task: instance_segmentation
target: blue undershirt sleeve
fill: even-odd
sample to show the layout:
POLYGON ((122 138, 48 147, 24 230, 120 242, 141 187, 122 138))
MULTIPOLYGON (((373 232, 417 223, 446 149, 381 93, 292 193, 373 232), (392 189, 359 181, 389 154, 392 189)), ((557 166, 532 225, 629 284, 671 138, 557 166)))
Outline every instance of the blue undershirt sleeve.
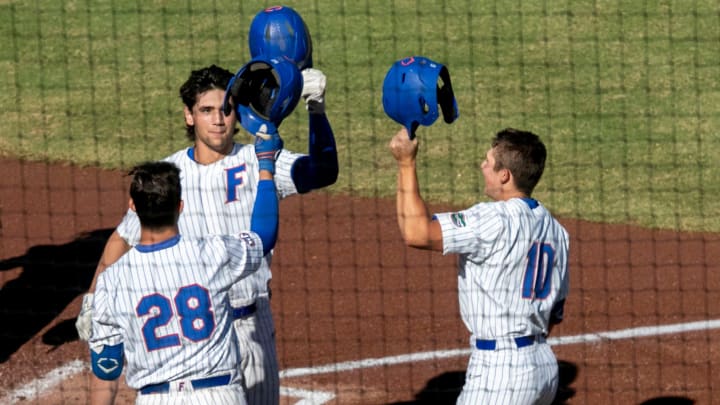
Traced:
POLYGON ((263 254, 266 255, 274 248, 277 238, 279 225, 278 212, 279 208, 278 199, 274 182, 271 180, 260 180, 258 184, 258 190, 253 209, 251 220, 251 231, 257 233, 263 244, 263 254))
POLYGON ((334 184, 338 178, 339 168, 335 140, 333 132, 329 122, 325 114, 309 114, 309 155, 299 158, 294 164, 291 170, 291 175, 294 183, 299 193, 306 193, 312 190, 322 188, 334 184))

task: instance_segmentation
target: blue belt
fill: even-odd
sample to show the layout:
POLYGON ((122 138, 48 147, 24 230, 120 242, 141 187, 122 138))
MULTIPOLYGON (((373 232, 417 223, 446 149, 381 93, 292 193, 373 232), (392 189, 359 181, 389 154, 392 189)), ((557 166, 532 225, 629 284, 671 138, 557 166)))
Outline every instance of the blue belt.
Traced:
POLYGON ((232 315, 233 319, 240 319, 252 315, 256 312, 257 308, 256 302, 247 306, 236 308, 232 308, 232 315))
MULTIPOLYGON (((190 380, 192 386, 195 390, 220 386, 227 385, 230 383, 231 378, 230 374, 226 374, 226 375, 190 380)), ((164 382, 145 386, 139 390, 141 394, 153 394, 168 393, 170 390, 170 382, 164 382)))
MULTIPOLYGON (((495 350, 497 345, 497 341, 493 340, 477 339, 475 343, 476 348, 480 350, 486 350, 490 351, 495 350)), ((516 337, 512 339, 515 341, 517 348, 521 348, 533 345, 536 339, 536 336, 532 335, 530 336, 516 337)))

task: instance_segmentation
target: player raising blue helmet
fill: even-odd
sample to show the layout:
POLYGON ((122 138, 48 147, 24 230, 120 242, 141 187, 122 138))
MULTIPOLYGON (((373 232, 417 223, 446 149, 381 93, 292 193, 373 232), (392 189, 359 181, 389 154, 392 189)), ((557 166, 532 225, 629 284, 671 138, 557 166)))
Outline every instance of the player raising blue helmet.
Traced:
POLYGON ((250 26, 248 39, 251 56, 253 58, 263 55, 269 57, 278 57, 293 61, 300 70, 313 67, 312 56, 312 43, 310 34, 302 17, 292 8, 285 6, 273 6, 265 9, 256 14, 250 26))
POLYGON ((383 107, 388 116, 405 127, 412 138, 418 125, 431 126, 439 116, 438 104, 442 110, 443 118, 446 123, 452 123, 459 115, 457 104, 454 95, 448 69, 443 65, 421 56, 415 56, 400 60, 394 63, 386 74, 383 85, 383 107))
POLYGON ((224 113, 228 115, 233 107, 242 126, 253 135, 261 133, 269 134, 276 133, 280 124, 295 108, 301 96, 303 85, 303 77, 297 66, 293 63, 283 59, 261 56, 254 58, 240 69, 228 84, 223 104, 224 113))

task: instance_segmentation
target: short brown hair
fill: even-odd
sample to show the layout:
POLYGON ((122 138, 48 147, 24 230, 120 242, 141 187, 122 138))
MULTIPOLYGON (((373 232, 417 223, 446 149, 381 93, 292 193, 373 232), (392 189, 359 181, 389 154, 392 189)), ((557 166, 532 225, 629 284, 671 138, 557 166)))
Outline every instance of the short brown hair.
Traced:
POLYGON ((141 225, 151 228, 160 228, 175 225, 179 216, 179 206, 181 199, 180 171, 173 163, 162 161, 156 162, 146 162, 136 166, 129 173, 132 177, 130 188, 130 194, 140 221, 141 225))
POLYGON ((537 135, 531 132, 519 130, 512 128, 506 128, 496 134, 492 142, 492 147, 494 148, 495 164, 494 170, 507 169, 511 172, 515 180, 515 186, 529 197, 543 174, 547 153, 545 146, 537 135))

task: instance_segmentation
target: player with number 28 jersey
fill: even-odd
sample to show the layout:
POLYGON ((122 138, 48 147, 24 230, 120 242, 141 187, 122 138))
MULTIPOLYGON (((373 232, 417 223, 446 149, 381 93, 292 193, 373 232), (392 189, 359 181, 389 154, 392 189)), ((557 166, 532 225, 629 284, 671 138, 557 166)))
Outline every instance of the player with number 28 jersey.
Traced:
POLYGON ((246 404, 242 374, 238 366, 241 361, 241 350, 235 337, 229 291, 233 284, 257 271, 264 256, 272 250, 276 242, 278 226, 278 200, 273 178, 276 152, 282 148, 282 139, 275 133, 268 140, 257 138, 255 150, 259 161, 258 194, 253 206, 251 224, 248 231, 199 238, 184 238, 179 232, 177 222, 184 205, 181 196, 180 168, 169 162, 149 162, 136 166, 132 171, 130 210, 137 213, 141 226, 139 243, 99 275, 92 303, 92 333, 88 341, 94 378, 91 388, 91 403, 113 403, 117 390, 117 381, 127 363, 126 381, 128 385, 138 391, 137 404, 197 403, 202 404, 246 404))
POLYGON ((95 316, 93 337, 90 341, 91 347, 113 346, 123 342, 127 360, 126 382, 129 386, 137 390, 160 381, 173 381, 222 374, 231 376, 228 385, 238 383, 241 378, 236 365, 240 356, 233 332, 227 291, 234 282, 251 274, 257 269, 263 256, 262 245, 257 237, 248 232, 235 236, 215 236, 206 238, 202 243, 179 236, 157 245, 138 245, 99 276, 94 301, 95 316), (207 341, 204 345, 192 344, 200 341, 207 341), (142 340, 130 339, 142 335, 142 340))

